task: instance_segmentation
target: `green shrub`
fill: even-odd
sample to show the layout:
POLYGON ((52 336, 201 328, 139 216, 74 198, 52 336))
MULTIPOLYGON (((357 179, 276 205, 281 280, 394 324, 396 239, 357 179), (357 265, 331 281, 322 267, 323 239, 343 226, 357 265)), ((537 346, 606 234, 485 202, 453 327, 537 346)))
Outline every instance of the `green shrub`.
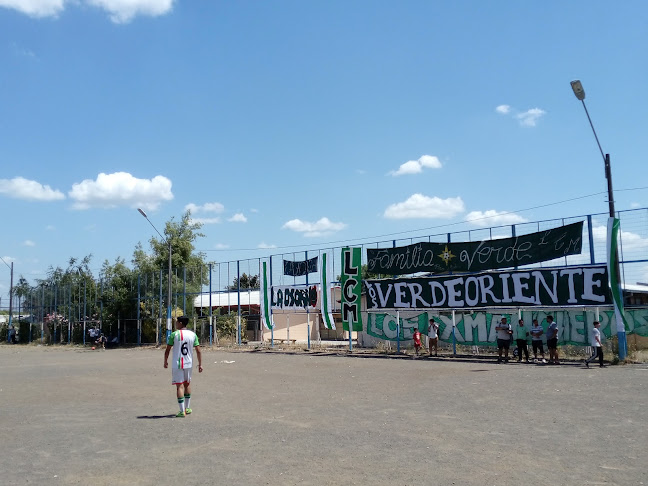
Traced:
MULTIPOLYGON (((229 312, 231 313, 216 316, 216 331, 219 338, 235 338, 237 334, 237 330, 238 316, 236 312, 229 312)), ((247 328, 247 319, 242 316, 241 319, 241 331, 243 338, 245 335, 245 331, 247 328)))

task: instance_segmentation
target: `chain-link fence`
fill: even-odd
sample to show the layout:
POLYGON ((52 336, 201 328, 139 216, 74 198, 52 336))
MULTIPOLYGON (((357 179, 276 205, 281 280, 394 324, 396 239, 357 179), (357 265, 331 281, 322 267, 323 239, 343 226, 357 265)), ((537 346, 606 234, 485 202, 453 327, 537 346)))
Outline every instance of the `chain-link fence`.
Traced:
MULTIPOLYGON (((112 345, 163 344, 166 338, 168 306, 167 297, 170 280, 172 318, 181 315, 189 317, 191 329, 195 329, 201 342, 207 344, 268 340, 267 331, 261 328, 260 317, 259 277, 262 261, 268 264, 270 285, 305 287, 321 284, 320 269, 317 265, 300 275, 287 275, 284 262, 307 262, 328 253, 333 262, 333 280, 338 280, 342 272, 340 254, 342 246, 329 248, 276 254, 269 257, 214 263, 195 268, 174 268, 170 277, 165 269, 132 276, 120 288, 87 276, 70 285, 42 285, 17 298, 11 329, 6 319, 0 323, 0 337, 1 341, 84 344, 92 343, 96 338, 90 329, 98 329, 112 345), (126 305, 116 311, 109 305, 119 298, 119 290, 127 292, 126 305)), ((520 268, 568 266, 606 263, 607 214, 601 213, 582 216, 429 235, 361 243, 363 265, 367 265, 366 248, 396 248, 420 242, 471 242, 520 236, 583 221, 582 253, 520 268)), ((648 303, 648 208, 618 212, 621 225, 619 244, 621 277, 628 309, 645 309, 648 303)), ((276 317, 286 322, 287 332, 273 336, 290 341, 315 338, 319 340, 347 340, 347 333, 327 329, 315 312, 276 317)), ((340 323, 340 301, 334 298, 332 312, 335 320, 340 323)), ((643 331, 634 333, 630 343, 643 346, 643 331)), ((356 336, 360 343, 370 343, 371 329, 365 328, 364 337, 356 336)))

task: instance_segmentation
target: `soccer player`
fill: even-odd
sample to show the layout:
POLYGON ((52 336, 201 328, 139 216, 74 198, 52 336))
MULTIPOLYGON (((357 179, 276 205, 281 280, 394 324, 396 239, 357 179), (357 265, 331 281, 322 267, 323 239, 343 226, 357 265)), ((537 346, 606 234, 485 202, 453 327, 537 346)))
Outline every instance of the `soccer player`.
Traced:
POLYGON ((189 319, 183 316, 177 318, 176 325, 176 331, 170 334, 167 343, 164 359, 164 368, 168 368, 168 359, 171 349, 173 349, 172 362, 172 384, 176 384, 178 405, 180 410, 175 417, 184 417, 188 414, 193 413, 190 407, 191 391, 191 382, 193 350, 195 348, 198 361, 198 371, 202 373, 202 357, 198 338, 194 332, 186 329, 189 319))

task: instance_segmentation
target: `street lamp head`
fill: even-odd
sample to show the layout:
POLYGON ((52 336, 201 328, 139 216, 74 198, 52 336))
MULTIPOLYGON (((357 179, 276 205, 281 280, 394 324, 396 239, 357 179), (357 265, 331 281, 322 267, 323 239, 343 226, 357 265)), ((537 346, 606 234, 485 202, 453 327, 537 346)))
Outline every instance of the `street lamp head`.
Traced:
POLYGON ((147 215, 141 208, 137 208, 140 214, 144 217, 148 219, 147 215))
POLYGON ((580 80, 573 80, 575 81, 571 81, 571 86, 574 93, 578 100, 583 101, 585 98, 585 92, 580 80))

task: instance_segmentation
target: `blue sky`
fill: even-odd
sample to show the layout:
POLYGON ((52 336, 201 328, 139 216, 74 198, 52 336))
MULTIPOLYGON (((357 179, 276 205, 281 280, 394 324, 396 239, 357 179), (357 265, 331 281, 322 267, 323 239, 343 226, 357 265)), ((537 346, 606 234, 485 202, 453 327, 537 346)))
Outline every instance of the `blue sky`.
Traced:
MULTIPOLYGON (((0 256, 28 279, 43 278, 49 266, 66 266, 68 259, 93 254, 92 268, 121 256, 129 262, 137 242, 147 243, 154 231, 135 209, 142 206, 158 229, 190 207, 193 217, 206 223, 197 245, 213 262, 264 256, 331 242, 350 242, 392 233, 405 237, 608 211, 603 162, 582 106, 571 91, 570 80, 581 79, 587 94, 586 102, 605 152, 611 153, 617 210, 648 206, 648 182, 646 177, 648 82, 648 2, 563 1, 498 2, 360 1, 0 0, 0 199, 3 221, 0 256)), ((9 269, 0 263, 0 295, 7 298, 9 269)), ((648 240, 638 235, 640 247, 648 248, 648 240)))

